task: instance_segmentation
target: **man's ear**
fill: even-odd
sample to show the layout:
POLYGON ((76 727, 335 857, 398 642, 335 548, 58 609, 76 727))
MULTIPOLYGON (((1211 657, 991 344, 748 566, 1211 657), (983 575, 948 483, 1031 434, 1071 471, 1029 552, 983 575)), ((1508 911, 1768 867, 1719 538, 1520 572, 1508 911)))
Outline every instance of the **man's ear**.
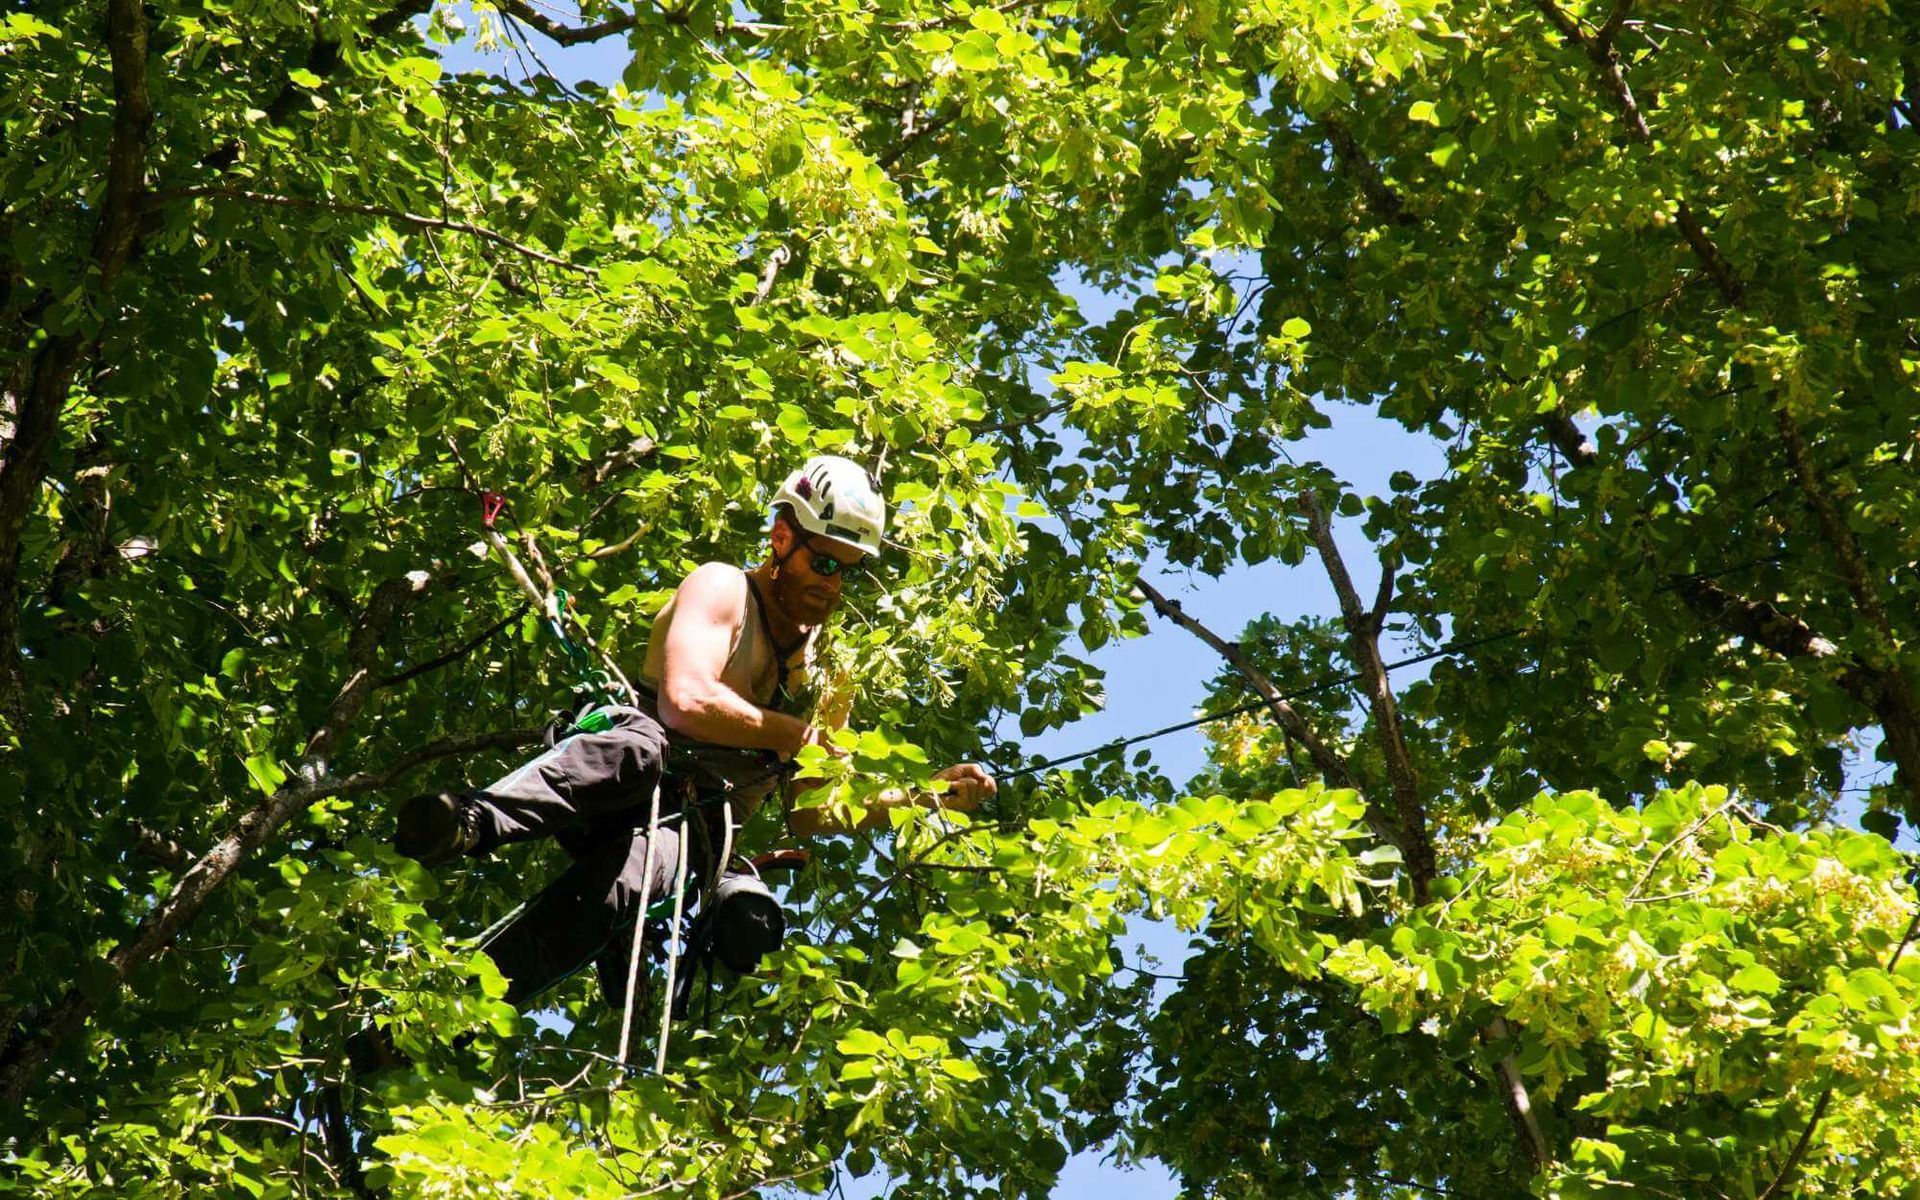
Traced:
POLYGON ((790 524, 785 519, 775 519, 769 533, 769 541, 773 557, 777 560, 782 559, 790 553, 795 542, 795 534, 790 524))

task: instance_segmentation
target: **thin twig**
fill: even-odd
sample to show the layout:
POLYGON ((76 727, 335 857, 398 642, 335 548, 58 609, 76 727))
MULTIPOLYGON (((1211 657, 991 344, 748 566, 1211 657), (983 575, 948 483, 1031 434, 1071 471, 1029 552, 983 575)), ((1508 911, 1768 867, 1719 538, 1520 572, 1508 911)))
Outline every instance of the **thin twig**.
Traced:
POLYGON ((528 258, 588 276, 598 276, 598 269, 544 251, 472 222, 427 216, 385 206, 259 192, 239 188, 202 186, 170 189, 149 193, 148 203, 153 203, 176 198, 202 198, 225 199, 262 205, 288 207, 378 217, 425 229, 441 229, 464 233, 503 247, 528 258))
POLYGON ((1664 858, 1679 846, 1691 839, 1711 822, 1736 804, 1736 800, 1730 798, 1716 808, 1700 816, 1678 835, 1660 847, 1639 879, 1626 895, 1625 899, 1631 901, 1648 885, 1664 858))
POLYGON ((395 675, 384 677, 377 682, 376 687, 382 688, 394 686, 435 670, 465 657, 529 611, 530 603, 523 603, 520 607, 463 643, 432 659, 395 675))

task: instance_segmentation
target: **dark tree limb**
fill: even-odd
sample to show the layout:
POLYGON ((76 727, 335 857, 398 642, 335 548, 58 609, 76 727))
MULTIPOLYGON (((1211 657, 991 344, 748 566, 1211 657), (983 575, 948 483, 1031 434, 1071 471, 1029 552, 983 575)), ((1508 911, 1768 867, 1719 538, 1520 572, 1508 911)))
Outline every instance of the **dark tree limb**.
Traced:
POLYGON ((1835 644, 1815 631, 1801 619, 1783 611, 1770 602, 1756 600, 1732 593, 1706 575, 1679 576, 1674 582, 1674 591, 1693 609, 1750 641, 1784 657, 1832 658, 1840 652, 1835 644))
MULTIPOLYGON (((1306 750, 1315 767, 1331 787, 1360 790, 1360 786, 1345 759, 1323 741, 1299 712, 1283 698, 1270 677, 1248 658, 1238 645, 1223 638, 1186 612, 1179 603, 1167 597, 1144 579, 1136 579, 1135 585, 1159 614, 1191 633, 1217 653, 1244 678, 1269 706, 1277 724, 1306 750)), ((1382 821, 1384 828, 1375 830, 1384 836, 1393 829, 1392 821, 1382 821)), ((1396 836, 1385 839, 1397 844, 1397 830, 1396 836)))
MULTIPOLYGON (((451 738, 412 750, 384 769, 342 777, 329 774, 327 761, 375 689, 375 660, 381 641, 399 615, 429 584, 424 572, 410 576, 380 584, 356 623, 348 641, 348 674, 320 725, 308 739, 302 761, 283 785, 239 818, 229 833, 188 868, 164 899, 154 906, 104 960, 113 984, 123 986, 136 969, 158 956, 196 919, 213 893, 295 816, 315 802, 329 796, 384 787, 425 762, 477 750, 534 744, 538 731, 511 731, 451 738)), ((36 1032, 12 1049, 0 1071, 0 1102, 15 1104, 41 1075, 53 1051, 81 1030, 96 1008, 96 999, 75 986, 50 1009, 36 1032)))
POLYGON ((1867 644, 1861 656, 1874 681, 1873 705, 1887 746, 1896 765, 1896 776, 1906 794, 1906 814, 1909 822, 1920 821, 1920 706, 1900 658, 1898 638, 1884 601, 1855 536, 1839 506, 1834 489, 1811 454, 1799 422, 1783 403, 1775 412, 1781 440, 1797 484, 1839 566, 1842 580, 1867 626, 1867 644))
POLYGON ((1572 467, 1581 468, 1592 466, 1599 459, 1596 444, 1583 433, 1568 415, 1557 410, 1545 416, 1542 420, 1543 427, 1550 441, 1572 467))
POLYGON ((914 145, 949 125, 959 117, 960 111, 957 106, 935 115, 906 130, 893 144, 876 156, 875 163, 884 170, 889 169, 914 145))
POLYGON ((519 607, 466 641, 435 657, 399 673, 379 679, 376 686, 382 688, 395 686, 465 658, 530 610, 530 603, 523 602, 519 607))
POLYGON ((590 489, 601 487, 611 478, 651 459, 657 450, 657 444, 654 439, 642 436, 581 467, 580 480, 582 487, 590 489))
MULTIPOLYGON (((147 71, 149 33, 141 0, 109 0, 105 31, 116 103, 99 218, 91 248, 92 290, 99 318, 84 328, 49 335, 33 357, 24 390, 12 404, 13 433, 0 466, 0 716, 17 731, 24 728, 25 682, 19 642, 20 572, 21 542, 41 487, 48 451, 54 441, 73 378, 88 345, 109 316, 115 287, 134 251, 139 227, 139 204, 147 169, 146 140, 153 116, 147 71)), ((27 358, 27 346, 19 346, 19 357, 27 358)))
POLYGON ((194 856, 172 838, 135 819, 129 825, 134 838, 134 847, 138 852, 168 868, 176 871, 184 869, 194 861, 194 856))
POLYGON ((1368 613, 1361 605, 1359 596, 1334 539, 1329 519, 1317 496, 1308 490, 1300 495, 1300 503, 1308 518, 1309 530, 1340 603, 1354 661, 1366 677, 1366 691, 1385 761, 1403 853, 1416 904, 1425 904, 1438 869, 1427 821, 1427 815, 1414 772, 1398 710, 1378 644, 1379 624, 1385 612, 1368 613))
POLYGON ((538 31, 554 42, 564 47, 595 41, 624 32, 634 27, 639 20, 637 7, 591 25, 570 26, 540 11, 525 0, 500 0, 499 7, 502 12, 538 31))
POLYGON ((793 256, 792 251, 785 245, 778 245, 770 254, 757 286, 751 305, 758 306, 764 303, 771 294, 781 269, 791 261, 793 256))
POLYGON ((438 229, 463 233, 508 249, 524 257, 588 276, 597 276, 597 269, 520 242, 494 230, 466 221, 420 215, 385 206, 259 192, 235 187, 197 186, 167 189, 152 193, 149 200, 157 202, 180 198, 200 198, 223 199, 260 205, 286 207, 377 217, 424 229, 438 229))
MULTIPOLYGON (((314 39, 309 47, 304 66, 307 71, 324 79, 328 78, 342 65, 344 45, 341 39, 326 36, 316 22, 314 39)), ((405 0, 394 8, 373 18, 368 24, 367 32, 377 38, 390 37, 406 26, 412 19, 431 11, 431 0, 405 0)), ((288 80, 263 108, 268 125, 283 125, 292 117, 295 106, 308 94, 308 90, 288 80)), ((226 172, 238 162, 242 144, 236 141, 228 141, 202 159, 200 166, 217 174, 226 172)))
MULTIPOLYGON (((1496 1071, 1501 1081, 1501 1099, 1512 1123, 1536 1170, 1544 1169, 1553 1162, 1552 1148, 1541 1127, 1515 1056, 1507 1052, 1496 1062, 1496 1071)), ((1500 1041, 1510 1037, 1510 1028, 1504 1017, 1496 1016, 1487 1026, 1485 1034, 1488 1039, 1500 1041)))
POLYGON ((1385 179, 1377 163, 1366 153, 1345 123, 1331 113, 1316 119, 1326 132, 1336 159, 1357 181, 1368 207, 1389 224, 1408 226, 1419 224, 1419 218, 1406 211, 1403 197, 1385 179))
MULTIPOLYGON (((1536 6, 1566 39, 1584 51, 1596 69, 1608 98, 1620 112, 1631 140, 1650 147, 1654 141, 1651 130, 1627 79, 1612 39, 1631 4, 1623 0, 1600 32, 1590 35, 1553 0, 1536 0, 1536 6)), ((1675 219, 1685 239, 1729 305, 1740 306, 1744 293, 1744 285, 1684 198, 1676 204, 1675 219)))

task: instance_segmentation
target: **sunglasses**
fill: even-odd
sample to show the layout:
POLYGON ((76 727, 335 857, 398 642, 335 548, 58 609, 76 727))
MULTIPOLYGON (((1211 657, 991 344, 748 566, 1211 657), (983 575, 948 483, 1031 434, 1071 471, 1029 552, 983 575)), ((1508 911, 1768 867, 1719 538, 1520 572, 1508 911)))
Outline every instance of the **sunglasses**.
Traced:
POLYGON ((867 575, 870 565, 864 560, 848 563, 816 549, 809 543, 806 547, 810 555, 808 564, 813 573, 824 578, 842 576, 849 581, 858 579, 867 575))

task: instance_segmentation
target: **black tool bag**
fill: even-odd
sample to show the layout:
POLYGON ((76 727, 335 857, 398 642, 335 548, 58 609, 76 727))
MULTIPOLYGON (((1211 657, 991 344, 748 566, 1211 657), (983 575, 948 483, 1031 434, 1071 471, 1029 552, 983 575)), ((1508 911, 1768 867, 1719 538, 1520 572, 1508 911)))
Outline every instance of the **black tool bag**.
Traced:
POLYGON ((684 1018, 689 1010, 696 978, 704 970, 707 977, 707 998, 710 1005, 713 969, 715 961, 742 975, 756 971, 764 956, 780 948, 785 934, 784 912, 766 884, 752 872, 728 874, 718 884, 691 926, 685 959, 676 983, 673 1007, 676 1018, 684 1018))

